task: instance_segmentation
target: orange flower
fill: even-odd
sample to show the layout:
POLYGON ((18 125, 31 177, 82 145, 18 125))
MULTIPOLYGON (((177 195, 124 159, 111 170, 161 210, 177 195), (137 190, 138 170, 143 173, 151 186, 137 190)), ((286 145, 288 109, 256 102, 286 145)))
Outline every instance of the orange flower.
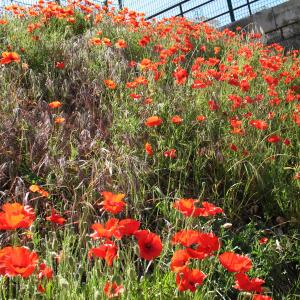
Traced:
POLYGON ((147 143, 145 145, 145 149, 146 153, 150 156, 153 156, 153 150, 151 144, 147 143))
POLYGON ((96 37, 93 38, 92 37, 89 41, 89 44, 92 45, 101 45, 102 44, 102 40, 100 38, 96 37))
POLYGON ((105 191, 100 194, 104 197, 104 201, 101 202, 102 205, 104 210, 113 214, 117 214, 123 211, 123 210, 126 205, 126 204, 123 200, 125 196, 125 194, 114 194, 111 192, 110 192, 105 191))
POLYGON ((153 127, 161 125, 161 124, 163 121, 160 117, 156 116, 152 116, 150 117, 145 121, 145 125, 149 127, 153 127))
POLYGON ((119 285, 115 282, 110 283, 112 282, 107 281, 104 287, 104 292, 108 297, 109 298, 119 297, 124 291, 124 289, 123 285, 119 285))
POLYGON ((0 212, 0 230, 13 230, 19 228, 28 228, 31 226, 35 219, 35 214, 32 207, 28 206, 29 205, 24 206, 18 203, 7 203, 2 206, 2 212, 0 212))
POLYGON ((250 259, 246 256, 239 255, 234 253, 235 252, 225 252, 219 256, 219 260, 220 262, 223 266, 225 268, 230 272, 236 272, 240 273, 241 272, 245 272, 249 271, 252 267, 252 263, 250 259))
POLYGON ((177 124, 179 124, 183 122, 183 119, 178 115, 176 115, 171 118, 172 123, 177 124))
POLYGON ((190 257, 186 250, 179 250, 175 251, 171 260, 171 262, 170 267, 173 272, 181 272, 187 269, 189 258, 190 260, 190 257))
POLYGON ((29 188, 30 191, 32 192, 36 192, 40 194, 40 195, 44 197, 48 197, 49 195, 49 193, 45 190, 39 186, 37 185, 31 185, 29 188))
POLYGON ((64 219, 59 213, 58 215, 54 209, 51 210, 51 215, 47 217, 46 218, 47 221, 52 221, 50 222, 58 224, 63 225, 66 221, 65 217, 64 219))
POLYGON ((266 122, 262 120, 251 120, 250 119, 249 124, 252 126, 260 130, 264 130, 268 129, 268 126, 267 122, 266 122))
POLYGON ((126 48, 127 46, 127 45, 124 39, 119 39, 115 44, 116 48, 122 49, 120 48, 126 48))
POLYGON ((112 266, 113 264, 113 262, 117 255, 117 248, 115 244, 112 241, 108 240, 107 240, 105 244, 103 244, 96 248, 91 248, 88 253, 88 255, 89 257, 94 256, 99 258, 104 259, 108 266, 112 266))
POLYGON ((2 54, 2 58, 0 60, 0 64, 8 64, 12 62, 20 63, 18 62, 20 62, 20 58, 18 54, 15 52, 3 52, 2 54))
POLYGON ((111 46, 112 44, 110 39, 105 37, 104 37, 102 41, 107 47, 111 46))
POLYGON ((139 230, 134 234, 138 241, 138 244, 141 258, 145 259, 146 260, 152 260, 160 255, 162 251, 162 244, 161 240, 159 236, 147 230, 139 230))
POLYGON ((56 100, 51 102, 48 104, 49 107, 55 109, 53 108, 58 108, 62 106, 62 103, 60 101, 56 100))
POLYGON ((24 247, 6 247, 0 250, 0 274, 6 276, 13 277, 19 275, 24 278, 29 277, 33 273, 38 262, 38 256, 35 252, 31 252, 31 251, 24 247))
POLYGON ((105 80, 103 81, 107 88, 108 87, 110 89, 115 89, 116 87, 116 83, 112 80, 105 80))
POLYGON ((55 117, 54 122, 56 124, 60 124, 65 122, 65 118, 61 117, 55 117))
POLYGON ((202 115, 200 115, 196 117, 196 120, 200 122, 201 122, 205 121, 206 117, 202 115))

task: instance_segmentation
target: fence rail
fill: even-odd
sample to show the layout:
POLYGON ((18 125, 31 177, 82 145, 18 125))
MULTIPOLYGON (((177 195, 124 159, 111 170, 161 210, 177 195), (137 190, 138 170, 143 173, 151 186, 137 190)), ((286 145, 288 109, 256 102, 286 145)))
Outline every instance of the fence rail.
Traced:
MULTIPOLYGON (((172 0, 122 0, 113 0, 113 4, 118 8, 128 7, 130 9, 145 13, 147 20, 172 16, 184 16, 198 21, 213 22, 216 27, 223 26, 247 16, 251 15, 256 12, 266 8, 278 5, 289 0, 180 0, 176 1, 172 0)), ((37 2, 37 0, 1 0, 0 9, 0 13, 4 6, 14 3, 24 5, 24 6, 31 5, 37 2)), ((96 0, 95 3, 107 3, 107 0, 96 0)), ((63 0, 59 0, 63 4, 67 2, 63 0)))

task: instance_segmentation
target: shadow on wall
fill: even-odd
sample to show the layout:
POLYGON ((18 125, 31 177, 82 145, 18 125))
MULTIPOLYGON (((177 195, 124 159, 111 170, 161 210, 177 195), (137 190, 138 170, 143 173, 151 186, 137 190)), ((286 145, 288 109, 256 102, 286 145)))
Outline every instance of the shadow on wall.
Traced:
POLYGON ((239 20, 223 27, 222 29, 227 28, 234 30, 239 26, 247 31, 254 32, 258 32, 263 34, 263 42, 269 44, 274 43, 278 43, 282 45, 287 49, 300 49, 300 0, 291 0, 280 5, 260 11, 253 15, 239 20))

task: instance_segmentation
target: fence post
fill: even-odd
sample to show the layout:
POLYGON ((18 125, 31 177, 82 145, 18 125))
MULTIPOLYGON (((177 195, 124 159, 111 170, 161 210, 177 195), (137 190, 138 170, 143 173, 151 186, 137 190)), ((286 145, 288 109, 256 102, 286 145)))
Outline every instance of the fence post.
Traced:
POLYGON ((183 11, 182 5, 180 4, 179 3, 180 12, 180 16, 183 17, 184 16, 183 11))
POLYGON ((247 4, 250 16, 251 14, 252 16, 251 6, 249 0, 247 0, 247 4))
POLYGON ((234 22, 235 20, 234 12, 233 9, 232 2, 231 0, 227 0, 228 7, 230 16, 231 22, 234 22))
POLYGON ((122 4, 123 1, 122 0, 118 0, 119 9, 122 9, 123 7, 123 2, 122 4))

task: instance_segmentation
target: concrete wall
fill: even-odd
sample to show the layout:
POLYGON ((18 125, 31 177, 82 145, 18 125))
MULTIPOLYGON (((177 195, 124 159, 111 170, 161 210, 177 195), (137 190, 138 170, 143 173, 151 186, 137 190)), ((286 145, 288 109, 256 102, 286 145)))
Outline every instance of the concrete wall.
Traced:
POLYGON ((295 49, 300 49, 300 0, 289 0, 289 1, 275 7, 263 10, 251 16, 242 19, 228 25, 226 27, 233 30, 238 26, 241 26, 243 28, 250 28, 256 31, 264 33, 265 40, 267 44, 274 43, 278 43, 284 46, 288 49, 294 48, 295 49))

